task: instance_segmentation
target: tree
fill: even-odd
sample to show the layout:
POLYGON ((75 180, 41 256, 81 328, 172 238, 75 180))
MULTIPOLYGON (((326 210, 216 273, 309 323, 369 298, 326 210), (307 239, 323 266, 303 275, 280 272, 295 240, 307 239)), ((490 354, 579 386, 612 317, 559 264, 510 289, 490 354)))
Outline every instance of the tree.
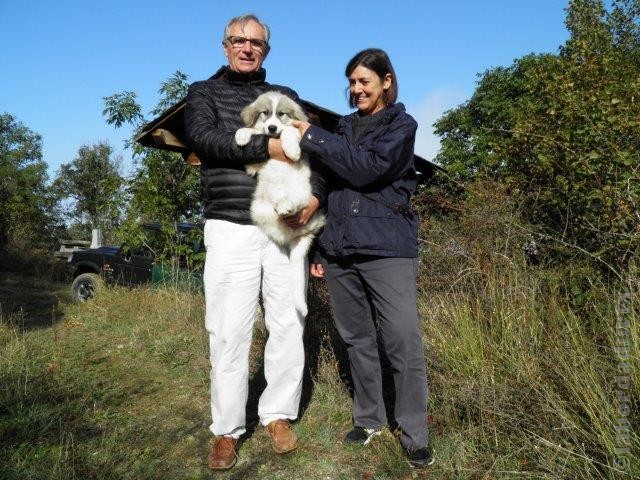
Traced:
MULTIPOLYGON (((198 170, 187 165, 181 155, 172 152, 144 147, 130 140, 125 143, 133 150, 136 171, 128 181, 128 190, 131 198, 126 215, 126 221, 119 233, 121 238, 131 244, 140 242, 144 235, 140 225, 146 222, 161 222, 166 240, 157 253, 161 256, 172 255, 177 247, 172 240, 178 237, 175 225, 180 222, 201 220, 201 202, 199 176, 198 170)), ((127 123, 134 127, 134 137, 147 121, 142 114, 142 108, 137 102, 135 92, 128 91, 112 95, 104 98, 105 106, 103 113, 108 123, 119 127, 127 123)), ((188 85, 187 76, 178 71, 162 83, 159 90, 160 100, 150 114, 156 116, 180 101, 186 96, 188 85)))
POLYGON ((86 218, 93 228, 108 229, 117 225, 124 199, 124 178, 119 174, 120 158, 112 158, 112 147, 104 142, 93 145, 80 147, 77 157, 71 162, 61 166, 53 186, 58 189, 63 198, 69 198, 73 199, 72 215, 81 222, 86 218))
MULTIPOLYGON (((148 221, 158 221, 167 223, 180 222, 197 219, 200 211, 199 178, 197 170, 185 164, 184 159, 178 154, 161 150, 146 148, 129 140, 128 144, 133 150, 137 170, 129 181, 129 187, 131 194, 131 202, 127 217, 148 221)), ((134 92, 122 92, 104 98, 105 104, 104 114, 108 123, 119 127, 126 123, 132 125, 135 131, 134 136, 146 122, 134 92)), ((178 71, 171 77, 162 83, 159 91, 161 97, 156 108, 150 112, 155 117, 185 97, 188 86, 186 75, 178 71)))
POLYGON ((0 117, 0 251, 12 245, 16 246, 35 245, 51 242, 56 224, 56 202, 54 196, 48 186, 47 165, 42 159, 42 141, 40 136, 18 121, 10 113, 2 113, 0 117))
POLYGON ((517 60, 510 67, 494 69, 483 73, 472 99, 448 113, 436 123, 436 131, 442 138, 442 148, 436 159, 446 167, 457 181, 463 183, 477 176, 488 176, 501 182, 523 201, 521 210, 525 220, 537 224, 545 238, 552 238, 557 248, 551 249, 557 258, 570 252, 580 252, 611 271, 620 271, 637 255, 640 244, 640 169, 638 159, 640 148, 640 104, 637 97, 640 85, 638 19, 638 1, 617 1, 609 12, 600 0, 573 0, 567 8, 567 27, 572 35, 557 55, 530 55, 517 60))

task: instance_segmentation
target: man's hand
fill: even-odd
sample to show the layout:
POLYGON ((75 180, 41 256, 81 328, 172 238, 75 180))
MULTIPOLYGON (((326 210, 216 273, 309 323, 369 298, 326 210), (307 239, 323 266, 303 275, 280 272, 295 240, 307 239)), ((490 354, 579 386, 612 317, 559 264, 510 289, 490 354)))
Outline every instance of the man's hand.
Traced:
POLYGON ((291 124, 293 127, 297 128, 300 133, 301 137, 304 136, 305 133, 310 126, 310 123, 305 121, 293 120, 291 124))
POLYGON ((281 217, 282 221, 289 227, 294 229, 299 228, 307 224, 319 207, 320 203, 317 197, 312 195, 311 199, 306 207, 296 213, 292 215, 281 217))
POLYGON ((269 158, 285 162, 291 163, 295 163, 285 155, 284 151, 282 147, 282 141, 278 138, 269 138, 268 143, 268 152, 269 158))
POLYGON ((310 266, 310 274, 312 277, 319 278, 324 278, 324 274, 325 274, 323 265, 320 263, 312 263, 310 266))

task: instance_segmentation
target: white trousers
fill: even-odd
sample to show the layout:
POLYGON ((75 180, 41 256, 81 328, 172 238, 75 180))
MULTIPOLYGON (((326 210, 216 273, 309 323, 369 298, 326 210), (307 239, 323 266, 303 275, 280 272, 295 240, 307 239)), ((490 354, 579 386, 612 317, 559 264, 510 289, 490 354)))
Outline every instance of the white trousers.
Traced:
POLYGON ((248 377, 249 355, 253 328, 261 287, 265 314, 265 324, 269 333, 264 354, 264 372, 267 385, 259 400, 258 414, 263 425, 277 419, 295 419, 298 415, 304 364, 303 334, 304 318, 295 310, 292 292, 292 273, 287 253, 275 244, 256 226, 209 219, 205 222, 204 235, 206 250, 204 278, 206 309, 205 325, 209 334, 211 369, 211 403, 212 423, 209 430, 215 435, 230 435, 237 438, 244 433, 246 420, 245 409, 248 396, 248 377))

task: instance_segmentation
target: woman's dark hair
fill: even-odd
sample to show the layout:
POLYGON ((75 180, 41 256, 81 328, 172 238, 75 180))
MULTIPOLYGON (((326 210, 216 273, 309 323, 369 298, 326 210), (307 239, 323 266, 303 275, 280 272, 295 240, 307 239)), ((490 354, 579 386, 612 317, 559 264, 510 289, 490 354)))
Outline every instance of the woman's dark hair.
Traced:
MULTIPOLYGON (((349 77, 358 66, 362 66, 373 71, 383 80, 386 75, 390 73, 392 81, 391 86, 383 94, 383 99, 386 105, 391 104, 397 100, 398 92, 398 84, 396 75, 390 60, 386 52, 380 49, 370 48, 358 52, 348 63, 345 69, 345 76, 349 77)), ((356 106, 352 96, 347 89, 349 97, 349 104, 352 108, 356 106)))

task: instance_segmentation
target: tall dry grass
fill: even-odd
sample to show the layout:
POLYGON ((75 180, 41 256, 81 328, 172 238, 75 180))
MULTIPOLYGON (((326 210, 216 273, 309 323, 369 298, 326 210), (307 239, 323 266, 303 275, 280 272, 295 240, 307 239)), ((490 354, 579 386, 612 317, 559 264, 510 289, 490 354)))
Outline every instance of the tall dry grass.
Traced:
POLYGON ((479 184, 453 218, 429 220, 422 231, 424 250, 420 298, 432 391, 435 438, 445 439, 443 467, 454 478, 471 477, 600 478, 634 478, 640 476, 640 445, 638 409, 640 394, 639 293, 640 277, 628 271, 624 282, 608 283, 581 266, 534 266, 527 262, 521 248, 529 239, 530 230, 519 223, 514 201, 495 187, 479 184), (629 364, 631 410, 626 413, 619 403, 617 381, 623 365, 616 352, 617 326, 622 319, 629 324, 629 364), (621 419, 630 421, 628 444, 615 430, 621 419), (621 297, 628 300, 624 314, 617 306, 621 297))

